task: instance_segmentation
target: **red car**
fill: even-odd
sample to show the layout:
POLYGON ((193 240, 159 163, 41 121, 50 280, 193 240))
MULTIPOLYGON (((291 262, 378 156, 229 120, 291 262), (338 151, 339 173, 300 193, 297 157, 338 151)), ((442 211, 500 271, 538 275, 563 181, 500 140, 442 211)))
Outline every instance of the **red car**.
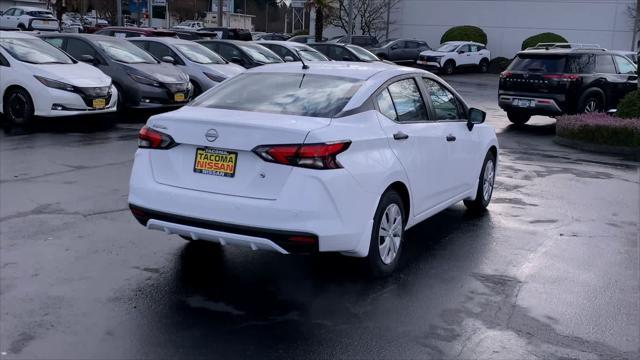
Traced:
POLYGON ((139 37, 143 36, 148 37, 177 37, 177 34, 173 31, 166 30, 162 29, 158 29, 146 27, 112 27, 106 27, 100 30, 95 32, 96 34, 117 37, 139 37))

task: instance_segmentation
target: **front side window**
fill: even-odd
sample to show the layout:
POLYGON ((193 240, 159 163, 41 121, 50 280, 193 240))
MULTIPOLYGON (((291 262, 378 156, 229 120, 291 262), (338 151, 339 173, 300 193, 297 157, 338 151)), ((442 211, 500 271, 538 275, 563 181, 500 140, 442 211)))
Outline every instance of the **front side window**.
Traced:
POLYGON ((131 43, 127 41, 114 39, 115 40, 96 40, 95 44, 105 52, 108 57, 115 61, 124 63, 133 64, 138 63, 155 64, 159 63, 151 55, 131 43))
POLYGON ((7 10, 2 14, 5 16, 14 16, 15 9, 13 8, 7 10))
POLYGON ((426 107, 418 88, 418 87, 414 79, 404 79, 389 85, 388 89, 392 99, 397 115, 397 121, 402 122, 407 122, 424 121, 428 119, 426 107))
POLYGON ((196 63, 203 64, 224 64, 225 60, 223 59, 217 54, 203 46, 199 44, 193 43, 191 44, 174 44, 175 48, 185 57, 191 61, 196 63))
POLYGON ((271 50, 283 59, 287 56, 289 56, 295 59, 296 57, 286 48, 282 46, 278 45, 272 45, 268 46, 266 45, 264 46, 268 48, 271 50))
POLYGON ((616 56, 614 57, 618 68, 618 73, 621 74, 636 74, 637 69, 633 63, 627 59, 621 56, 616 56))
POLYGON ((435 120, 452 120, 465 118, 462 105, 454 95, 440 84, 430 79, 423 78, 435 115, 435 120))
POLYGON ((330 49, 330 55, 329 57, 337 61, 352 61, 356 60, 355 56, 352 54, 347 50, 341 46, 331 46, 330 49))
POLYGON ((470 51, 471 52, 477 52, 479 51, 479 47, 476 45, 469 45, 470 51))
POLYGON ((615 74, 616 70, 612 56, 607 54, 608 55, 601 55, 597 56, 597 60, 596 71, 597 73, 606 74, 615 74))
POLYGON ((52 45, 60 49, 62 49, 64 39, 60 38, 44 38, 43 40, 52 45))
POLYGON ((195 106, 244 111, 251 111, 314 117, 332 117, 341 111, 361 85, 361 80, 334 76, 302 74, 270 73, 245 73, 224 82, 213 90, 202 95, 190 104, 195 106))
POLYGON ((89 44, 84 41, 76 39, 70 38, 67 42, 67 52, 72 56, 77 59, 81 59, 83 55, 89 55, 95 58, 97 55, 95 50, 89 44))
POLYGON ((324 55, 317 51, 310 49, 299 49, 297 53, 303 60, 308 61, 328 61, 328 60, 324 55))
POLYGON ((218 48, 219 50, 218 52, 221 56, 230 61, 234 58, 243 58, 242 54, 239 49, 232 45, 220 43, 218 48))
POLYGON ((71 64, 75 62, 59 49, 40 39, 29 39, 3 38, 0 41, 0 46, 14 58, 20 61, 33 64, 71 64))

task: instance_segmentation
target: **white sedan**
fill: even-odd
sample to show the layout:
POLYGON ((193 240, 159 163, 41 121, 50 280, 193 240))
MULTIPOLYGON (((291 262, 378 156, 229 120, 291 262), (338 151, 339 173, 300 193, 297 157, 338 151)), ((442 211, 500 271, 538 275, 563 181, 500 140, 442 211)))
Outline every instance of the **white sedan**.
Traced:
POLYGON ((12 125, 24 126, 29 124, 34 116, 53 117, 115 112, 117 103, 117 91, 113 85, 111 78, 95 67, 75 60, 57 48, 42 40, 33 36, 16 32, 0 32, 0 111, 12 125))
POLYGON ((277 64, 255 68, 224 82, 180 110, 152 117, 139 133, 139 144, 130 181, 129 203, 133 214, 146 228, 181 235, 186 239, 290 253, 337 252, 350 256, 367 257, 373 273, 379 275, 389 274, 397 266, 406 230, 461 200, 472 210, 483 211, 491 201, 498 154, 498 144, 493 127, 484 123, 485 112, 469 107, 461 97, 439 77, 422 70, 377 63, 315 62, 304 68, 298 63, 277 64))

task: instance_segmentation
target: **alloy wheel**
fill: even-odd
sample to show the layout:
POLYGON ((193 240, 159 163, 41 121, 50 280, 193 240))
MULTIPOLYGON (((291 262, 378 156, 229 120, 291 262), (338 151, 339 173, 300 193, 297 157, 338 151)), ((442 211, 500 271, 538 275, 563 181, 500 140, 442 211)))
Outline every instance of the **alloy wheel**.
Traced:
POLYGON ((484 171, 483 188, 483 199, 488 202, 491 198, 494 186, 495 176, 495 169, 493 160, 488 160, 485 167, 484 171))
POLYGON ((597 100, 595 99, 590 99, 587 103, 584 110, 585 113, 589 113, 598 112, 599 110, 599 105, 597 100))
POLYGON ((16 123, 21 123, 25 121, 26 115, 27 104, 27 100, 21 93, 15 93, 10 96, 9 101, 9 114, 11 119, 16 123))
POLYGON ((380 224, 378 240, 379 252, 382 262, 387 265, 393 262, 398 252, 402 236, 403 226, 402 212, 397 204, 393 203, 388 206, 383 214, 380 224))

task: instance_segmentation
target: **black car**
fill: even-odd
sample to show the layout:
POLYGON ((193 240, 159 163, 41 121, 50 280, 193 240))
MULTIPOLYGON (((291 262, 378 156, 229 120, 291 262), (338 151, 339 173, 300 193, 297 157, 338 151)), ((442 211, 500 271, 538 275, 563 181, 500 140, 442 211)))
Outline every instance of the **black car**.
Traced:
POLYGON ((118 109, 135 108, 149 109, 158 108, 170 108, 182 106, 188 102, 192 95, 192 88, 188 76, 173 65, 161 62, 129 41, 108 36, 91 34, 47 34, 41 35, 42 39, 66 52, 77 60, 91 63, 112 78, 114 86, 118 89, 118 109))
POLYGON ((628 58, 601 48, 584 48, 536 47, 519 52, 508 68, 500 75, 499 90, 499 106, 507 112, 509 120, 515 124, 524 124, 534 115, 554 116, 588 112, 600 112, 614 109, 618 103, 627 93, 637 89, 637 68, 628 58))
POLYGON ((365 49, 356 45, 333 43, 310 43, 309 46, 317 50, 329 58, 335 61, 369 62, 382 61, 372 53, 365 49))
POLYGON ((410 62, 415 63, 422 51, 431 50, 427 42, 413 39, 389 39, 379 44, 374 48, 369 50, 381 59, 385 59, 394 62, 410 62))
POLYGON ((232 40, 201 40, 197 42, 223 57, 227 61, 240 65, 248 69, 267 64, 284 62, 279 56, 267 48, 252 42, 232 40))
POLYGON ((278 41, 286 41, 292 36, 286 35, 288 34, 276 33, 265 33, 267 34, 262 34, 258 36, 255 40, 259 40, 278 41))
POLYGON ((207 27, 197 30, 199 31, 216 33, 217 35, 216 39, 237 40, 248 41, 252 41, 253 39, 250 31, 244 29, 223 27, 207 27))
POLYGON ((194 41, 198 40, 217 39, 218 37, 218 33, 214 32, 203 31, 175 30, 176 36, 181 39, 186 40, 194 41))
POLYGON ((373 36, 365 35, 352 35, 350 41, 346 35, 334 38, 330 41, 343 44, 351 44, 360 46, 367 49, 377 47, 379 42, 377 38, 373 36))

